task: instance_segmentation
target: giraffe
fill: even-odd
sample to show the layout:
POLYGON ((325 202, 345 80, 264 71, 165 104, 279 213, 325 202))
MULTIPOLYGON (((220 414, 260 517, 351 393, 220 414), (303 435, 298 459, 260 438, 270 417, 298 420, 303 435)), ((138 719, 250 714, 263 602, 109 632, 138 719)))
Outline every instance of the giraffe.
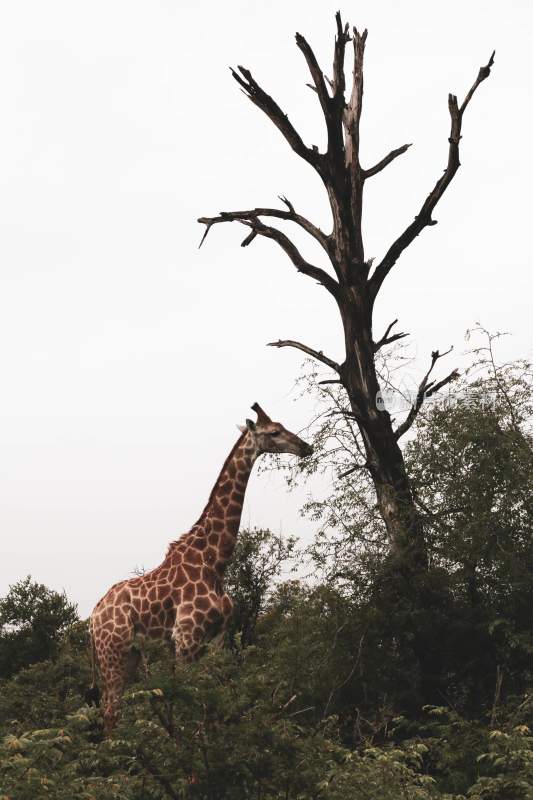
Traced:
POLYGON ((312 447, 278 422, 273 422, 256 402, 251 408, 257 413, 257 422, 246 419, 246 426, 238 426, 241 434, 224 463, 201 516, 188 532, 170 544, 163 562, 156 568, 140 576, 122 581, 112 586, 94 608, 89 623, 93 665, 93 690, 96 686, 96 665, 100 668, 104 686, 103 697, 104 733, 110 734, 117 721, 125 680, 132 658, 132 644, 134 635, 173 641, 177 661, 190 662, 199 657, 206 642, 215 637, 221 638, 231 616, 233 604, 223 587, 223 576, 236 544, 247 483, 255 461, 262 453, 289 453, 304 458, 312 453, 312 447))

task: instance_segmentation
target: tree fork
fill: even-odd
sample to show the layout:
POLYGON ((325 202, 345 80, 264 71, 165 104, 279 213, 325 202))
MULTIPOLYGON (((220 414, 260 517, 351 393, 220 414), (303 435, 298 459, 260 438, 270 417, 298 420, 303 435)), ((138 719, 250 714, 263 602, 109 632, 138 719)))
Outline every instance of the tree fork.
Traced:
POLYGON ((345 344, 345 360, 339 365, 323 353, 293 340, 280 340, 270 345, 302 350, 333 370, 337 381, 345 387, 350 403, 350 415, 358 425, 366 452, 366 463, 375 487, 378 507, 388 532, 391 550, 409 571, 424 571, 427 566, 422 515, 418 512, 398 440, 411 426, 425 399, 458 376, 455 370, 440 381, 427 381, 440 353, 433 352, 431 367, 420 385, 413 407, 402 424, 395 431, 389 413, 377 407, 379 383, 374 356, 380 349, 406 335, 402 333, 390 335, 391 324, 378 342, 373 341, 372 318, 376 298, 385 279, 403 252, 424 229, 435 224, 432 213, 460 166, 459 153, 464 113, 478 87, 489 75, 494 62, 494 52, 477 77, 460 106, 455 95, 449 94, 448 102, 451 124, 446 168, 427 197, 415 219, 391 245, 371 274, 372 260, 365 260, 361 221, 365 181, 379 173, 410 148, 410 143, 395 148, 374 165, 365 169, 360 162, 360 124, 363 96, 363 62, 367 32, 348 27, 337 12, 332 78, 324 74, 309 43, 300 33, 296 34, 296 43, 305 59, 313 81, 309 85, 316 94, 324 119, 327 135, 327 148, 323 153, 315 146, 309 147, 277 103, 260 85, 248 69, 241 66, 231 72, 244 93, 273 123, 293 150, 317 172, 328 194, 333 222, 329 235, 296 212, 291 203, 281 195, 283 209, 260 207, 244 211, 222 212, 216 217, 201 217, 198 221, 206 226, 202 243, 213 224, 236 221, 250 229, 242 245, 249 246, 260 236, 270 239, 279 245, 297 270, 324 287, 335 300, 342 320, 345 344), (334 273, 308 262, 285 233, 264 220, 292 221, 320 243, 334 273), (350 41, 353 49, 353 69, 350 96, 346 97, 345 54, 350 41))

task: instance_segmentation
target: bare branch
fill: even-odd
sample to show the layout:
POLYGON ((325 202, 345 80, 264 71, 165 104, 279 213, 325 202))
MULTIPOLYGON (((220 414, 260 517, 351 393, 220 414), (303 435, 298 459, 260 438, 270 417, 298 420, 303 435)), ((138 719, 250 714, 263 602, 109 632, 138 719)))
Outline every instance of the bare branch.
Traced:
POLYGON ((345 48, 350 39, 348 22, 343 26, 340 12, 336 12, 336 16, 337 34, 335 42, 333 69, 333 80, 331 83, 334 96, 338 103, 342 98, 342 106, 344 106, 344 92, 346 87, 344 71, 345 48))
MULTIPOLYGON (((344 90, 345 86, 343 65, 345 45, 350 38, 347 34, 348 26, 343 29, 339 14, 337 20, 338 35, 335 46, 334 69, 334 80, 330 81, 325 76, 319 65, 312 49, 305 38, 300 34, 296 33, 296 41, 297 45, 304 55, 315 85, 306 84, 317 93, 325 119, 328 135, 328 143, 327 154, 329 159, 333 158, 342 160, 344 152, 343 129, 343 116, 345 105, 344 90), (332 97, 328 91, 328 84, 331 89, 332 97)), ((322 176, 328 186, 332 178, 329 172, 323 172, 322 176)))
POLYGON ((345 167, 349 173, 350 187, 350 202, 349 207, 353 239, 355 261, 360 265, 364 265, 364 249, 361 225, 362 215, 364 176, 360 166, 359 153, 360 136, 359 132, 363 95, 363 65, 365 45, 367 34, 365 29, 361 35, 354 26, 353 31, 354 63, 352 88, 350 100, 343 114, 343 122, 345 130, 345 143, 344 147, 345 161, 345 167))
POLYGON ((255 228, 259 234, 277 242, 300 272, 314 279, 325 287, 333 296, 338 296, 339 285, 331 276, 322 269, 314 266, 305 260, 289 237, 277 229, 269 226, 265 226, 261 223, 255 228))
POLYGON ((315 86, 324 115, 328 120, 330 113, 330 99, 323 73, 319 65, 312 49, 306 39, 299 33, 295 33, 296 43, 303 54, 305 58, 315 86))
POLYGON ((357 464, 353 466, 347 470, 341 473, 336 478, 341 479, 350 475, 357 471, 369 468, 368 467, 368 463, 362 464, 357 464))
POLYGON ((329 417, 340 415, 346 418, 354 419, 358 419, 359 415, 350 410, 343 408, 339 408, 331 411, 325 415, 329 417))
POLYGON ((257 235, 257 232, 254 228, 250 233, 241 243, 241 247, 247 247, 249 243, 250 245, 257 235))
POLYGON ((441 354, 438 350, 432 352, 431 357, 431 363, 428 370, 419 386, 416 399, 403 423, 399 426, 395 432, 396 439, 398 439, 408 431, 414 422, 425 399, 433 394, 445 385, 458 378, 459 374, 457 370, 453 370, 447 377, 436 383, 434 381, 428 382, 429 377, 432 372, 435 365, 439 359, 450 353, 453 348, 448 348, 450 349, 441 354))
POLYGON ((278 347, 276 348, 287 347, 291 347, 302 351, 324 364, 333 370, 339 372, 341 366, 331 359, 324 355, 323 351, 317 351, 299 342, 292 340, 279 340, 276 342, 271 342, 266 346, 278 347))
POLYGON ((462 115, 477 88, 482 81, 489 77, 491 69, 494 63, 495 49, 492 53, 488 63, 484 66, 480 68, 476 80, 466 96, 459 110, 460 114, 462 115))
POLYGON ((279 199, 286 205, 292 215, 295 215, 295 211, 294 207, 290 201, 284 196, 282 195, 278 195, 279 199))
POLYGON ((406 332, 401 332, 396 334, 395 334, 381 342, 379 346, 380 347, 390 344, 396 341, 406 337, 410 334, 406 332))
POLYGON ((293 205, 283 195, 278 198, 287 206, 288 210, 260 207, 248 210, 228 212, 222 212, 216 217, 211 218, 205 217, 200 217, 197 221, 207 226, 199 246, 201 247, 212 225, 217 223, 231 221, 252 221, 262 216, 276 218, 293 222, 298 225, 309 234, 328 252, 328 237, 323 231, 304 216, 296 212, 293 205))
POLYGON ((365 44, 367 36, 366 28, 361 35, 354 26, 353 31, 354 62, 352 90, 350 100, 347 107, 345 115, 345 122, 347 134, 346 149, 346 158, 347 164, 352 164, 359 167, 359 126, 362 109, 363 87, 363 64, 365 44))
POLYGON ((276 241, 288 256, 299 272, 312 278, 322 285, 335 297, 339 297, 339 284, 324 270, 311 264, 305 260, 298 249, 287 235, 275 228, 263 224, 259 217, 262 212, 276 212, 271 214, 286 219, 294 219, 290 213, 271 209, 256 209, 251 211, 237 212, 221 212, 219 216, 211 218, 205 217, 198 218, 198 222, 206 225, 206 230, 200 244, 204 241, 208 232, 212 225, 223 222, 231 222, 236 221, 253 229, 240 245, 244 247, 249 245, 257 235, 276 241))
POLYGON ((246 96, 259 108, 263 111, 280 131, 294 151, 317 170, 321 175, 323 157, 313 148, 307 147, 287 116, 281 109, 273 98, 264 91, 253 77, 250 71, 242 66, 237 66, 240 73, 230 68, 233 77, 241 87, 246 96))
POLYGON ((427 399, 433 395, 446 385, 453 381, 459 379, 460 375, 457 369, 454 369, 450 374, 440 381, 436 383, 430 388, 426 391, 425 396, 427 399))
POLYGON ((406 152, 412 145, 412 142, 393 150, 376 164, 372 167, 363 171, 363 175, 365 179, 375 175, 381 171, 390 163, 400 155, 406 152))
POLYGON ((378 352, 382 347, 409 335, 410 334, 402 332, 400 333, 394 334, 390 337, 389 334, 392 328, 398 321, 396 318, 388 327, 385 332, 383 336, 378 342, 374 343, 374 352, 378 352))
POLYGON ((387 338, 392 328, 397 324, 398 320, 397 318, 390 323, 385 332, 383 336, 381 341, 387 338))
POLYGON ((451 127, 449 141, 448 162, 443 174, 426 199, 414 220, 390 247, 380 264, 376 268, 369 281, 371 297, 374 299, 387 275, 401 254, 412 242, 425 227, 437 224, 432 218, 432 212, 452 180, 460 165, 459 154, 459 145, 461 137, 462 119, 465 110, 479 84, 489 76, 494 62, 494 51, 486 66, 480 68, 478 75, 461 106, 458 106, 457 96, 450 94, 448 98, 448 104, 451 121, 451 127))

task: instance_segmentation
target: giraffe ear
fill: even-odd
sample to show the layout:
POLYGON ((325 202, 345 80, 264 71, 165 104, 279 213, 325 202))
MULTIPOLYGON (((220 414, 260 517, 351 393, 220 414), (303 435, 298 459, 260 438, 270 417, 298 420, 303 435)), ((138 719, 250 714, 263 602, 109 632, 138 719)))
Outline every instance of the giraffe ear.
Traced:
POLYGON ((252 420, 246 419, 246 423, 244 426, 240 425, 237 425, 238 430, 242 433, 245 434, 249 431, 255 432, 256 427, 255 423, 252 420))

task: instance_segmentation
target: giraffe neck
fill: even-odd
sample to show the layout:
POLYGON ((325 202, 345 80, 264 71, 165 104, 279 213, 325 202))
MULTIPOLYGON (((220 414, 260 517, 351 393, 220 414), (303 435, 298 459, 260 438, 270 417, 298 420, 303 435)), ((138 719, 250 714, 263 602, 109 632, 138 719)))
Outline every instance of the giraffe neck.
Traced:
POLYGON ((239 530, 246 488, 254 464, 259 454, 252 435, 248 432, 240 437, 232 449, 223 466, 200 518, 192 530, 196 529, 199 535, 207 535, 210 543, 213 543, 217 552, 216 569, 222 573, 233 552, 239 530))

